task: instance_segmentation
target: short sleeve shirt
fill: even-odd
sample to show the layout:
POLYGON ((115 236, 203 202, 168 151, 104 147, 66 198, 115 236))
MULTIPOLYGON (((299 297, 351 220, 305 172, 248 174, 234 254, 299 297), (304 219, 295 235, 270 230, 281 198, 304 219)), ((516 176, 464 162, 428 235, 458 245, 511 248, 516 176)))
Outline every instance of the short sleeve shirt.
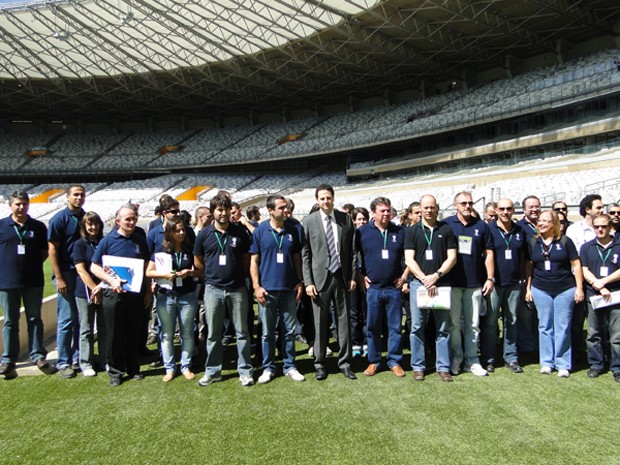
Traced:
POLYGON ((499 227, 497 221, 494 221, 488 226, 493 240, 495 263, 495 273, 496 285, 501 286, 509 286, 518 284, 522 278, 522 265, 527 253, 527 240, 526 235, 521 226, 513 222, 512 226, 508 232, 499 227))
MULTIPOLYGON (((90 267, 97 244, 86 240, 82 239, 74 243, 73 252, 73 259, 75 264, 83 263, 86 269, 95 283, 99 283, 101 281, 90 272, 90 267)), ((87 299, 86 286, 78 273, 76 283, 76 287, 74 293, 76 297, 87 299)))
POLYGON ((264 221, 254 230, 249 254, 260 255, 259 268, 260 284, 266 291, 279 291, 292 290, 299 281, 301 277, 295 267, 294 256, 302 251, 297 230, 293 224, 286 222, 280 231, 275 230, 268 221, 264 221))
MULTIPOLYGON (((598 243, 596 239, 587 242, 582 246, 580 257, 583 266, 588 268, 595 276, 598 279, 608 276, 620 269, 620 243, 612 241, 608 247, 604 247, 598 243)), ((605 286, 608 290, 613 291, 620 290, 620 281, 614 281, 605 286)), ((592 288, 591 284, 587 282, 587 291, 588 297, 601 294, 592 288)))
POLYGON ((235 289, 244 285, 246 272, 244 259, 249 250, 250 244, 250 238, 246 229, 230 223, 225 233, 217 231, 214 224, 202 229, 198 235, 194 247, 194 255, 203 257, 205 268, 205 282, 213 286, 224 289, 235 289))
POLYGON ((451 277, 452 285, 456 287, 469 288, 481 287, 487 278, 486 271, 484 264, 485 250, 489 250, 493 249, 493 242, 487 224, 483 221, 473 217, 467 224, 463 224, 459 219, 457 215, 445 219, 452 229, 458 245, 457 262, 451 273, 451 277))
POLYGON ((22 227, 9 216, 0 220, 0 266, 2 270, 0 274, 0 289, 12 289, 28 287, 44 287, 44 281, 42 253, 47 250, 47 229, 43 223, 29 217, 22 227))
POLYGON ((394 282, 402 275, 405 237, 405 229, 390 222, 383 233, 373 221, 359 228, 356 232, 356 249, 361 253, 361 272, 367 276, 371 283, 371 287, 384 288, 394 287, 394 282))
MULTIPOLYGON (((437 221, 432 231, 421 221, 410 228, 406 228, 404 246, 405 250, 415 250, 414 259, 424 274, 429 275, 435 273, 447 259, 447 253, 449 249, 457 249, 457 244, 453 232, 449 225, 442 221, 437 221)), ((446 274, 436 282, 436 286, 451 286, 450 280, 452 272, 446 274)))
MULTIPOLYGON (((173 271, 178 271, 192 269, 193 265, 193 254, 189 251, 172 252, 171 253, 164 250, 163 246, 159 245, 153 253, 151 257, 151 261, 155 262, 155 253, 167 253, 171 255, 172 267, 173 271)), ((196 291, 196 283, 194 282, 194 278, 190 276, 181 281, 181 286, 177 286, 177 280, 172 280, 173 288, 172 290, 180 294, 185 294, 196 291)))
POLYGON ((563 241, 554 239, 552 243, 548 246, 543 243, 542 238, 538 237, 532 243, 528 245, 530 259, 533 263, 532 278, 532 286, 549 293, 560 293, 575 286, 575 279, 572 273, 572 269, 570 261, 579 258, 575 245, 570 238, 565 237, 563 241))
POLYGON ((83 209, 78 213, 74 213, 67 207, 54 215, 49 223, 48 230, 48 241, 59 244, 59 249, 58 260, 61 271, 67 271, 75 269, 72 256, 73 250, 73 246, 77 241, 81 239, 80 232, 80 224, 85 213, 83 209))

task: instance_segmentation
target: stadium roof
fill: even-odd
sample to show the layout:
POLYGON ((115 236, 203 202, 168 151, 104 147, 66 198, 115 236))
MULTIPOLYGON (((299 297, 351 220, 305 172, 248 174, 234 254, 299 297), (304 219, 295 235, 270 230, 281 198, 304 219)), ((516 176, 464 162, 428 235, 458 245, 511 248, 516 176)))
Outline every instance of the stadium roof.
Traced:
POLYGON ((595 37, 620 34, 620 3, 616 0, 437 0, 67 0, 14 4, 15 0, 0 0, 0 117, 4 119, 105 120, 131 118, 204 117, 224 116, 284 107, 296 108, 378 94, 384 91, 419 87, 420 80, 434 81, 457 78, 464 69, 480 70, 504 65, 506 55, 522 58, 558 50, 558 42, 577 43, 595 37))

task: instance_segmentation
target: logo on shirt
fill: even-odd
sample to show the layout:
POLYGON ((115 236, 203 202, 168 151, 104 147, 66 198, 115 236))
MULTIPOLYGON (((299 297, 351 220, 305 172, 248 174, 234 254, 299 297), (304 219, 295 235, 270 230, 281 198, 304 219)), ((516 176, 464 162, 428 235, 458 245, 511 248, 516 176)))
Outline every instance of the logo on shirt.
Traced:
POLYGON ((612 260, 613 265, 618 263, 618 254, 614 254, 612 260))
POLYGON ((232 237, 231 242, 231 247, 233 247, 233 248, 237 247, 237 245, 238 239, 236 237, 232 237))
POLYGON ((438 235, 437 237, 439 238, 443 238, 443 235, 439 234, 438 235))
POLYGON ((136 254, 140 254, 141 253, 140 246, 137 244, 135 244, 135 252, 136 254))
POLYGON ((27 231, 26 237, 29 238, 34 238, 35 234, 34 236, 34 231, 27 231))
POLYGON ((562 250, 561 244, 560 243, 556 243, 556 250, 562 250))
POLYGON ((474 231, 476 237, 479 237, 479 231, 480 230, 476 229, 474 231))
POLYGON ((520 235, 518 232, 515 236, 516 240, 518 241, 522 240, 520 239, 520 235))
POLYGON ((289 233, 285 236, 287 237, 287 241, 291 242, 293 241, 292 236, 293 235, 289 233))
POLYGON ((392 242, 395 243, 396 243, 396 240, 397 238, 395 234, 393 235, 392 236, 392 242))

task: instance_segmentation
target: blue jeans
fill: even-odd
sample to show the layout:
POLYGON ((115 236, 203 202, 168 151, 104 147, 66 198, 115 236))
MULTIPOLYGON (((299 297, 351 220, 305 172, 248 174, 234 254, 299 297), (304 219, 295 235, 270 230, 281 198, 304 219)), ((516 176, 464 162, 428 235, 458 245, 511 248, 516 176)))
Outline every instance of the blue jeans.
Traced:
POLYGON ((276 336, 280 319, 284 325, 284 341, 283 370, 285 374, 289 371, 296 369, 295 358, 296 309, 295 293, 292 291, 268 291, 266 306, 259 305, 259 312, 262 325, 262 356, 263 370, 268 370, 275 374, 275 358, 276 336))
POLYGON ((555 368, 559 370, 571 370, 571 323, 575 292, 575 286, 556 295, 550 294, 532 286, 532 295, 538 311, 540 364, 543 367, 555 368))
POLYGON ((400 364, 402 359, 402 323, 401 300, 401 291, 396 288, 376 288, 371 286, 367 290, 367 331, 368 361, 373 364, 381 365, 382 344, 381 337, 384 314, 387 319, 388 333, 387 356, 387 364, 389 368, 400 364))
POLYGON ((500 307, 503 311, 503 358, 506 363, 518 362, 517 347, 517 312, 520 302, 520 285, 516 284, 509 286, 496 286, 491 293, 487 302, 487 312, 485 316, 481 317, 480 338, 481 357, 484 364, 495 363, 495 352, 498 334, 498 322, 500 307))
MULTIPOLYGON (((73 358, 77 355, 79 344, 79 322, 78 311, 74 296, 74 292, 76 284, 77 274, 76 270, 72 270, 61 273, 68 288, 68 293, 64 296, 57 292, 57 346, 58 354, 57 367, 59 370, 71 365, 79 360, 73 358)), ((54 278, 54 283, 56 286, 56 281, 54 278)))
POLYGON ((23 298, 28 331, 29 351, 30 358, 33 362, 39 359, 45 359, 47 353, 43 341, 43 323, 41 319, 41 306, 43 295, 43 287, 27 287, 19 289, 8 289, 0 291, 0 306, 3 310, 4 318, 3 336, 4 340, 4 350, 1 363, 15 363, 19 355, 19 331, 20 303, 23 298))
POLYGON ((240 376, 252 376, 252 370, 249 335, 248 331, 247 318, 248 307, 247 302, 247 290, 244 286, 231 290, 221 289, 207 283, 204 298, 207 318, 208 332, 206 345, 207 355, 205 373, 210 376, 217 376, 221 373, 223 361, 222 336, 224 327, 224 317, 228 308, 232 318, 236 333, 236 343, 238 355, 237 366, 240 376))
POLYGON ((459 365, 464 361, 466 367, 471 367, 471 365, 480 363, 477 353, 478 349, 479 331, 479 316, 482 303, 482 292, 481 288, 468 288, 452 287, 450 318, 451 318, 450 335, 450 340, 451 356, 454 363, 459 365), (463 321, 463 340, 461 337, 461 318, 463 321))
POLYGON ((185 294, 177 294, 175 291, 167 294, 158 292, 156 301, 157 310, 157 314, 160 324, 160 333, 162 356, 165 372, 176 371, 174 337, 177 320, 179 325, 181 340, 181 371, 182 373, 190 369, 191 362, 194 348, 194 320, 196 316, 197 308, 197 302, 196 295, 193 291, 185 294))
MULTIPOLYGON (((411 353, 411 366, 414 371, 424 371, 426 366, 425 361, 425 327, 431 310, 427 308, 418 308, 416 299, 417 289, 423 285, 417 280, 412 280, 410 284, 410 295, 411 329, 410 339, 411 353)), ((448 372, 450 367, 450 354, 449 350, 450 338, 449 328, 450 322, 450 312, 447 310, 432 310, 436 328, 436 371, 448 372)))
POLYGON ((587 347, 588 361, 591 368, 603 370, 604 366, 604 354, 606 334, 608 329, 611 352, 610 368, 613 373, 620 372, 620 304, 593 310, 589 299, 587 299, 588 310, 587 323, 587 347))
POLYGON ((93 359, 95 318, 96 318, 97 334, 99 354, 99 362, 102 369, 104 369, 107 362, 107 335, 105 321, 102 304, 89 303, 85 298, 76 297, 76 303, 79 315, 80 331, 79 358, 80 368, 84 370, 92 367, 93 359))

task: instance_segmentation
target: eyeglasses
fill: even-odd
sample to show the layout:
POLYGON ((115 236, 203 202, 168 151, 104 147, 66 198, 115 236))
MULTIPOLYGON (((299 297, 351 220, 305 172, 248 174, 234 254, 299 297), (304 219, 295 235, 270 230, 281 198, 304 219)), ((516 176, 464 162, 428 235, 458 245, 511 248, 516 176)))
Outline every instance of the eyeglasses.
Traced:
POLYGON ((608 224, 604 225, 593 225, 593 228, 596 229, 603 229, 608 228, 611 226, 608 224))
POLYGON ((166 212, 171 214, 176 215, 180 213, 180 210, 176 209, 172 209, 174 210, 167 210, 166 212))
POLYGON ((459 202, 459 205, 464 206, 473 206, 474 204, 474 202, 470 202, 464 201, 463 202, 459 202))
POLYGON ((561 208, 557 207, 559 208, 554 208, 553 211, 558 212, 567 212, 568 210, 568 208, 561 208))
POLYGON ((509 211, 513 210, 513 207, 497 207, 496 210, 505 211, 509 211))
POLYGON ((620 215, 620 210, 616 210, 618 211, 609 211, 608 214, 611 215, 620 215))

